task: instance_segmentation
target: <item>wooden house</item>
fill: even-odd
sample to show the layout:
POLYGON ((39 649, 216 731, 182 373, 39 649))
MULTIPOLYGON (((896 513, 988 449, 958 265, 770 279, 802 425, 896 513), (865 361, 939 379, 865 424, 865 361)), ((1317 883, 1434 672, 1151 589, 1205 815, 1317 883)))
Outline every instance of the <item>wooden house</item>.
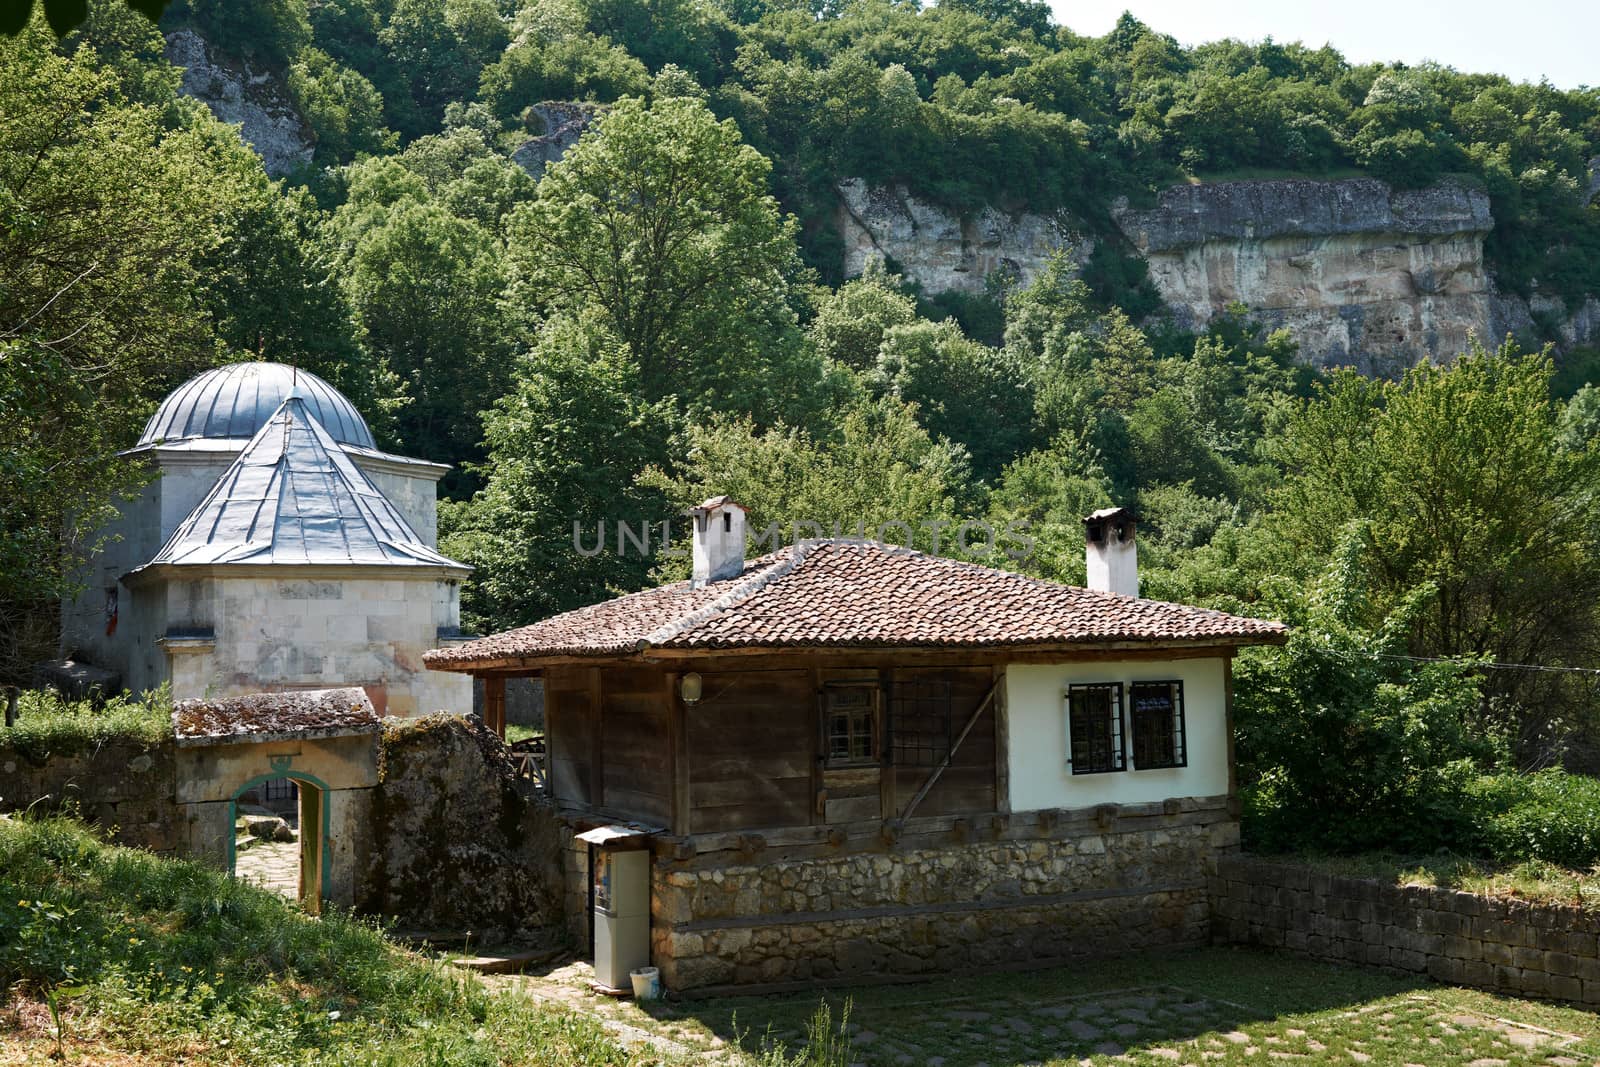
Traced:
MULTIPOLYGON (((506 678, 538 673, 545 680, 549 789, 577 833, 602 823, 629 823, 646 834, 651 854, 651 953, 670 989, 784 983, 1018 963, 1204 940, 1207 929, 1205 875, 1216 853, 1238 845, 1231 734, 1231 661, 1239 646, 1283 641, 1282 624, 1136 597, 1135 519, 1124 510, 1104 510, 1085 520, 1092 589, 1069 587, 874 542, 816 539, 746 562, 743 508, 723 497, 695 509, 694 577, 429 654, 427 666, 481 676, 491 723, 506 678)), ((583 855, 573 853, 574 886, 588 880, 583 855)))

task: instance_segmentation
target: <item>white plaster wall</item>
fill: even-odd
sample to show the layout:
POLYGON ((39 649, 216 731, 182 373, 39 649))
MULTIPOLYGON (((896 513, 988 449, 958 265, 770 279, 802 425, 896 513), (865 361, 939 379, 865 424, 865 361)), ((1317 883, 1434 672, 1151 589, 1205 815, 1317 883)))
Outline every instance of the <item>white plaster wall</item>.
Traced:
MULTIPOLYGON (((211 489, 236 454, 222 453, 197 461, 191 454, 167 455, 155 454, 158 473, 133 499, 117 502, 118 516, 99 531, 106 539, 101 551, 88 562, 81 579, 82 591, 62 606, 62 652, 121 673, 126 687, 134 691, 149 690, 167 679, 164 658, 153 642, 166 631, 166 594, 135 592, 119 581, 124 575, 153 558, 176 528, 211 489), (118 589, 118 626, 115 634, 106 635, 105 591, 112 586, 118 589)), ((181 616, 173 619, 174 626, 187 623, 181 616)))
POLYGON ((437 645, 437 627, 454 624, 460 619, 456 587, 433 577, 365 579, 222 577, 200 583, 170 582, 168 600, 189 614, 183 625, 213 625, 217 641, 211 653, 174 655, 174 697, 217 697, 284 687, 383 686, 387 714, 406 717, 441 710, 463 713, 471 710, 471 678, 425 670, 421 654, 437 645))
POLYGON ((1013 811, 1084 807, 1102 803, 1149 803, 1173 797, 1214 796, 1228 793, 1228 746, 1225 700, 1225 661, 1219 658, 1162 661, 1084 662, 1054 664, 1011 664, 1006 669, 1010 803, 1013 811), (1065 692, 1068 684, 1176 680, 1183 681, 1188 767, 1140 770, 1132 766, 1126 689, 1124 693, 1124 737, 1129 740, 1128 771, 1073 776, 1068 765, 1068 736, 1065 692))

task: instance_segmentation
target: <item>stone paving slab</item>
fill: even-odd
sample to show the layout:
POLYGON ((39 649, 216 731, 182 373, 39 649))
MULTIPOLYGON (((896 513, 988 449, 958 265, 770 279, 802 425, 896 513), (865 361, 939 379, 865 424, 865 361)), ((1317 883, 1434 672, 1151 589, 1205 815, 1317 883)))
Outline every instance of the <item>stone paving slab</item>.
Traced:
MULTIPOLYGON (((1204 1067, 1356 1064, 1390 1067, 1600 1067, 1600 1061, 1575 1051, 1582 1038, 1443 1005, 1423 992, 1406 994, 1348 1011, 1270 1020, 1248 1007, 1174 987, 1164 986, 1032 999, 1020 994, 976 998, 953 997, 857 1007, 850 1024, 853 1067, 1112 1067, 1123 1064, 1204 1067)), ((680 1051, 687 1057, 727 1062, 733 1038, 726 1011, 710 1001, 648 1007, 598 998, 581 987, 592 970, 581 962, 534 975, 500 980, 545 1002, 600 1017, 620 1040, 647 1041, 658 1052, 680 1051)), ((749 1047, 757 1044, 765 1026, 759 1003, 746 1002, 738 1008, 737 1024, 749 1047)), ((793 1026, 767 1032, 792 1050, 803 1044, 804 1034, 793 1026)))
POLYGON ((300 868, 300 844, 296 842, 277 842, 257 840, 235 852, 235 875, 241 879, 251 881, 291 899, 298 899, 300 868))

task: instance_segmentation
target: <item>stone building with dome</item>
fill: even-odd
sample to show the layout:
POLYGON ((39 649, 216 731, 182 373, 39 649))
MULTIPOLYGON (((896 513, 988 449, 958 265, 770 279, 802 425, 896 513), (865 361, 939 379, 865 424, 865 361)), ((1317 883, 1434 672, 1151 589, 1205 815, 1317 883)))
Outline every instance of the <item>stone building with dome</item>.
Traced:
POLYGON ((471 570, 437 552, 436 486, 449 466, 380 451, 365 420, 346 397, 316 375, 277 363, 230 364, 199 375, 168 395, 122 461, 152 465, 151 478, 137 497, 122 504, 103 550, 90 561, 83 594, 63 606, 63 653, 117 674, 126 688, 139 693, 170 682, 175 699, 348 686, 363 687, 379 713, 402 716, 471 708, 471 680, 424 669, 422 652, 459 640, 459 583, 471 570))

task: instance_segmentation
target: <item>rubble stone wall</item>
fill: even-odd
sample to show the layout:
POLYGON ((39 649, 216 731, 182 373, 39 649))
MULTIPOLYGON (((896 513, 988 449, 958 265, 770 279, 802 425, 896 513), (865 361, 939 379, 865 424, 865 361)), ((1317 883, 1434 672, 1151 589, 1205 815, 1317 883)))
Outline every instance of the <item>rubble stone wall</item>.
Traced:
POLYGON ((134 740, 110 740, 75 751, 28 753, 11 746, 0 746, 0 812, 22 811, 37 804, 36 810, 76 810, 81 817, 111 832, 111 841, 168 855, 181 849, 188 836, 182 810, 175 800, 175 751, 171 740, 150 746, 134 740))
POLYGON ((1222 858, 1211 881, 1214 940, 1279 949, 1316 959, 1352 963, 1429 976, 1439 981, 1514 994, 1600 1005, 1600 914, 1574 907, 1490 897, 1435 887, 1397 886, 1376 881, 1332 876, 1285 864, 1237 855, 1222 858))
POLYGON ((843 839, 819 826, 817 842, 768 843, 758 835, 737 835, 727 842, 697 841, 693 854, 658 852, 652 875, 652 954, 668 988, 679 991, 734 985, 773 985, 888 975, 936 974, 1206 943, 1211 927, 1206 885, 1219 857, 1238 847, 1238 824, 1224 796, 1147 804, 959 819, 916 820, 901 827, 869 828, 843 839))
POLYGON ((361 882, 357 908, 397 919, 407 929, 427 931, 473 931, 479 942, 497 937, 529 939, 542 936, 563 923, 563 880, 559 861, 562 832, 552 805, 537 795, 529 781, 518 778, 501 740, 477 719, 443 714, 412 720, 385 719, 382 779, 373 791, 369 863, 361 882))

